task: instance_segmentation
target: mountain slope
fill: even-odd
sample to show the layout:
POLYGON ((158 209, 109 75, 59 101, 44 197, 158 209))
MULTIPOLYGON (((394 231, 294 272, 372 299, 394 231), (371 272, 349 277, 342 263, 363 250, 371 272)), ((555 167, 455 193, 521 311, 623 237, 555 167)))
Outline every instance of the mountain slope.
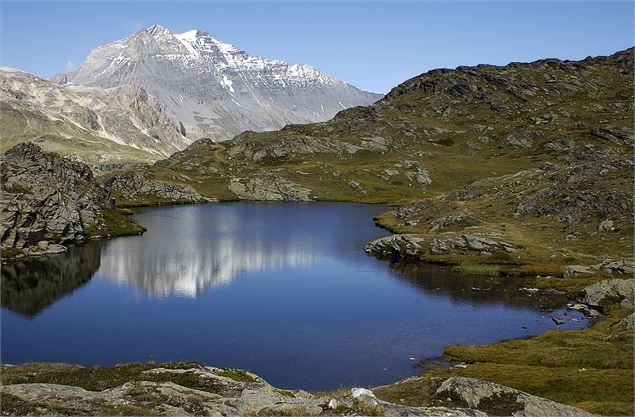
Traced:
MULTIPOLYGON (((432 71, 402 83, 376 104, 342 111, 329 122, 306 125, 293 125, 276 132, 244 133, 229 141, 220 144, 202 140, 147 169, 153 177, 193 185, 202 195, 224 199, 304 200, 309 199, 396 203, 409 206, 381 217, 382 222, 396 231, 414 233, 423 238, 418 258, 456 262, 472 257, 480 262, 498 261, 527 263, 549 260, 555 264, 569 262, 598 263, 606 258, 628 258, 632 257, 633 205, 633 49, 605 57, 589 58, 576 62, 551 59, 502 67, 484 65, 432 71), (472 245, 462 235, 470 235, 472 245), (486 245, 484 239, 496 242, 486 245)), ((144 200, 119 199, 120 204, 144 204, 144 200)))
POLYGON ((192 141, 206 136, 218 141, 228 139, 246 130, 274 130, 291 123, 303 123, 327 120, 339 110, 353 106, 370 104, 382 96, 361 90, 305 65, 289 65, 283 62, 250 56, 231 45, 218 41, 204 32, 195 30, 180 34, 173 34, 166 28, 157 25, 139 31, 132 36, 94 49, 78 71, 53 77, 58 83, 108 88, 126 85, 139 85, 157 99, 163 110, 184 135, 192 141))
POLYGON ((149 162, 166 157, 188 145, 189 141, 177 131, 167 117, 157 110, 157 104, 142 88, 133 86, 105 89, 69 86, 64 87, 24 72, 2 67, 0 71, 0 137, 3 151, 16 144, 25 141, 34 141, 48 151, 54 151, 94 165, 99 165, 126 162, 149 162))

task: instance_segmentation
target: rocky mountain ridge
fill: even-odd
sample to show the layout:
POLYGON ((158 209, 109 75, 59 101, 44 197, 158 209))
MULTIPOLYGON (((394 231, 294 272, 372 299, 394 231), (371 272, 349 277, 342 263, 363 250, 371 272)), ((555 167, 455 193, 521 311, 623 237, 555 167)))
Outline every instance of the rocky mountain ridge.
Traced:
POLYGON ((274 130, 291 123, 305 123, 327 120, 340 110, 353 106, 370 104, 383 96, 364 91, 338 80, 307 65, 290 65, 284 62, 251 56, 229 44, 218 41, 205 32, 193 30, 180 34, 174 34, 162 26, 154 25, 131 36, 94 49, 79 69, 71 73, 55 76, 53 80, 65 85, 88 86, 106 88, 128 85, 140 86, 157 99, 162 112, 168 115, 178 130, 191 141, 209 136, 217 141, 226 140, 246 130, 274 130))
POLYGON ((149 162, 166 157, 188 145, 190 141, 177 131, 168 118, 158 110, 158 104, 144 89, 136 86, 125 86, 108 89, 70 86, 64 87, 27 73, 3 67, 0 71, 0 135, 3 151, 18 143, 31 141, 48 150, 97 166, 135 162, 149 162))

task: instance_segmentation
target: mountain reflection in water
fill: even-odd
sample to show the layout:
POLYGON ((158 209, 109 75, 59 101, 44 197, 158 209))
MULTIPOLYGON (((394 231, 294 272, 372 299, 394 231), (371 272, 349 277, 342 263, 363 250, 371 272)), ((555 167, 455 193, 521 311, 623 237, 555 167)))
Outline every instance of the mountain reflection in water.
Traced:
POLYGON ((100 243, 91 241, 79 246, 70 246, 67 253, 43 257, 27 258, 3 264, 1 270, 1 306, 27 317, 32 317, 38 314, 44 309, 88 282, 100 265, 100 243))

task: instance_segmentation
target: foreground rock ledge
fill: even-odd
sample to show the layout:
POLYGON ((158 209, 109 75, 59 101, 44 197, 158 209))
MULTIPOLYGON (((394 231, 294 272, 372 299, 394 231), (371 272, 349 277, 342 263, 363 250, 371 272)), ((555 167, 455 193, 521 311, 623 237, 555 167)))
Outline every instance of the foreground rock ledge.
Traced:
POLYGON ((457 377, 447 379, 437 391, 438 399, 451 398, 452 407, 413 407, 398 405, 380 400, 369 389, 355 388, 348 392, 319 397, 305 391, 277 389, 255 374, 237 369, 208 367, 192 363, 180 364, 138 364, 120 365, 113 368, 86 368, 78 366, 54 364, 6 365, 1 366, 4 385, 0 387, 2 398, 2 414, 7 415, 172 415, 251 416, 291 415, 295 416, 340 415, 431 416, 486 417, 493 407, 510 411, 511 415, 529 417, 592 416, 585 411, 524 393, 514 389, 476 379, 457 377), (49 382, 76 381, 82 387, 49 382))

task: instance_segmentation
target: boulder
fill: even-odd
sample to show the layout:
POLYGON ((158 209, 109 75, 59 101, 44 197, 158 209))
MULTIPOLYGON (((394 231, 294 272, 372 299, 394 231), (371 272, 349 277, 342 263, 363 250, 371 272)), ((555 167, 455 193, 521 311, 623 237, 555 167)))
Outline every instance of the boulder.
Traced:
POLYGON ((635 262, 628 260, 606 260, 599 265, 599 269, 606 273, 612 274, 633 275, 635 271, 635 262))
POLYGON ((564 267, 563 272, 563 277, 566 278, 578 276, 590 275, 594 274, 598 272, 594 266, 574 265, 569 265, 564 267))
POLYGON ((415 234, 395 234, 393 235, 380 238, 367 243, 364 247, 365 252, 380 257, 403 258, 416 258, 423 250, 424 239, 415 234))
POLYGON ((452 377, 443 382, 436 392, 437 397, 446 397, 463 400, 469 408, 475 408, 492 415, 510 415, 514 417, 592 417, 593 415, 583 410, 529 394, 519 390, 486 381, 463 377, 452 377))
POLYGON ((621 303, 625 300, 632 306, 635 296, 635 291, 633 279, 608 279, 586 287, 584 289, 585 295, 582 300, 586 305, 601 308, 608 304, 615 303, 621 303))

